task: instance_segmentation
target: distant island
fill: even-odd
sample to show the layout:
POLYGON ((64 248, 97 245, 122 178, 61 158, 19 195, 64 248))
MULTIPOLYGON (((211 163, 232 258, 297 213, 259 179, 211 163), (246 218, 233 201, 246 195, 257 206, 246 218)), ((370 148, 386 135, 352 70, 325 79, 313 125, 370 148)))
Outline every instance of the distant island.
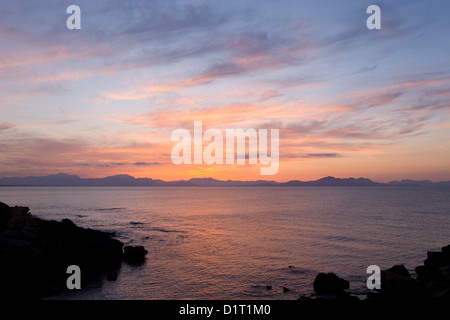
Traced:
POLYGON ((319 187, 323 186, 330 187, 347 187, 351 186, 362 187, 391 186, 426 187, 450 187, 450 181, 433 182, 429 180, 415 181, 417 180, 409 180, 393 181, 386 183, 375 182, 366 178, 344 178, 326 177, 312 181, 304 181, 294 180, 286 182, 280 182, 263 180, 251 181, 219 180, 211 178, 194 178, 187 180, 170 181, 148 178, 138 178, 128 175, 117 175, 100 178, 81 178, 76 175, 71 175, 62 173, 44 176, 8 177, 0 178, 0 186, 175 186, 198 187, 242 187, 259 186, 312 187, 319 187))

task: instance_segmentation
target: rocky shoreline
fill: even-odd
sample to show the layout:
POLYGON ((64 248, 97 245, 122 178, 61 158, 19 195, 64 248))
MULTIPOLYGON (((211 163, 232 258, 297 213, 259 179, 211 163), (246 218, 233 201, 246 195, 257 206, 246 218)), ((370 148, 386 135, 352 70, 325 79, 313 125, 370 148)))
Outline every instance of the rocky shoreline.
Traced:
POLYGON ((12 207, 0 202, 0 281, 1 285, 0 298, 7 299, 29 299, 34 300, 59 294, 67 289, 66 281, 70 275, 67 271, 68 266, 75 265, 81 268, 81 283, 82 287, 91 282, 100 280, 106 274, 108 280, 115 280, 122 261, 127 261, 131 264, 138 264, 144 262, 147 251, 142 247, 126 247, 110 233, 78 227, 70 219, 64 219, 60 222, 50 221, 32 217, 28 207, 12 207))
MULTIPOLYGON (((418 266, 414 269, 418 277, 413 277, 404 265, 396 265, 386 270, 381 270, 381 285, 380 289, 373 289, 368 291, 367 297, 362 301, 372 303, 390 303, 415 302, 419 303, 434 302, 446 304, 450 302, 450 245, 447 245, 438 252, 429 251, 423 265, 418 266)), ((356 302, 361 301, 358 297, 351 294, 349 282, 333 273, 319 273, 315 278, 313 286, 315 294, 308 296, 301 296, 298 300, 309 301, 313 300, 326 301, 356 302)))
MULTIPOLYGON (((57 295, 68 289, 66 282, 69 276, 66 269, 73 264, 82 269, 81 284, 82 288, 91 282, 101 280, 104 275, 109 282, 117 279, 118 270, 124 260, 131 265, 144 263, 147 252, 143 246, 126 247, 110 233, 78 227, 70 219, 64 219, 60 222, 43 220, 32 216, 28 207, 12 207, 0 202, 0 282, 1 286, 0 299, 19 299, 38 300, 44 297, 57 295)), ((389 269, 381 271, 381 288, 368 291, 365 302, 397 302, 401 301, 450 302, 450 245, 446 245, 438 252, 428 252, 424 264, 415 268, 416 277, 412 276, 404 265, 396 265, 389 269)), ((324 301, 355 302, 362 301, 351 293, 349 282, 333 273, 319 273, 315 278, 313 286, 315 294, 308 296, 301 296, 299 300, 306 301, 324 301)))

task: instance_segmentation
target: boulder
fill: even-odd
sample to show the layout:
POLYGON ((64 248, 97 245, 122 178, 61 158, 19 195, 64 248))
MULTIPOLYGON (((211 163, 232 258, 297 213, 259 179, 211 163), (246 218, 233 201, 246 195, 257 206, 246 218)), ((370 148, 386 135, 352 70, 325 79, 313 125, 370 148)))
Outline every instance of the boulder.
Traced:
POLYGON ((399 265, 396 265, 387 270, 386 271, 397 275, 402 277, 411 278, 411 276, 409 272, 403 264, 399 265))
POLYGON ((32 217, 28 207, 21 207, 15 206, 17 207, 10 207, 9 210, 11 217, 8 222, 8 228, 21 228, 25 226, 36 226, 36 224, 32 217))
POLYGON ((6 229, 8 225, 8 223, 12 216, 10 210, 9 206, 1 202, 0 203, 0 231, 6 229))
POLYGON ((108 281, 116 281, 118 277, 118 273, 116 272, 111 272, 109 273, 108 273, 106 278, 107 278, 108 281))
POLYGON ((439 273, 437 268, 434 268, 429 266, 421 265, 422 266, 418 266, 414 269, 418 277, 418 280, 427 282, 430 281, 435 280, 439 278, 439 273))
POLYGON ((145 257, 148 252, 143 246, 127 246, 125 247, 124 248, 124 256, 127 261, 132 264, 139 264, 144 262, 145 261, 145 257))
POLYGON ((62 219, 61 224, 64 228, 71 229, 75 229, 77 228, 76 224, 69 219, 65 218, 66 219, 62 219))
POLYGON ((447 247, 444 247, 445 251, 437 252, 427 252, 427 258, 424 262, 424 265, 432 267, 437 268, 450 265, 450 251, 449 253, 447 247))
POLYGON ((442 252, 446 253, 450 253, 450 245, 446 245, 448 246, 442 247, 441 251, 442 249, 442 252))
POLYGON ((416 279, 413 279, 408 271, 404 265, 396 265, 387 270, 381 271, 381 289, 377 291, 380 293, 380 297, 386 300, 406 300, 410 301, 423 299, 425 296, 425 292, 423 284, 416 279))
POLYGON ((428 299, 443 301, 450 301, 450 245, 442 247, 442 251, 438 252, 427 252, 427 258, 422 266, 417 266, 415 270, 418 276, 418 279, 425 289, 428 299))
POLYGON ((344 290, 349 289, 350 286, 348 281, 339 277, 333 273, 319 273, 314 280, 313 287, 316 292, 320 294, 339 294, 344 292, 344 290))

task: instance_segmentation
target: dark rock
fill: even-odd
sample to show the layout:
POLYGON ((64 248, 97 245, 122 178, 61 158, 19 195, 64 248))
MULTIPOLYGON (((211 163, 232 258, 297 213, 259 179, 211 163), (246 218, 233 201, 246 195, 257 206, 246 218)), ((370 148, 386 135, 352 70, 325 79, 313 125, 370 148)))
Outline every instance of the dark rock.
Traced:
POLYGON ((397 265, 385 271, 381 271, 381 288, 382 289, 378 290, 380 299, 393 301, 396 300, 410 301, 423 299, 425 295, 424 285, 416 279, 413 279, 410 274, 404 266, 405 265, 397 265))
POLYGON ((285 293, 290 291, 291 290, 285 287, 283 287, 283 292, 285 293))
POLYGON ((266 288, 266 290, 271 290, 272 288, 272 286, 271 285, 267 285, 266 288))
POLYGON ((0 298, 13 299, 39 299, 45 296, 58 294, 67 289, 66 282, 68 276, 66 272, 69 265, 78 265, 81 270, 82 287, 92 281, 101 280, 101 275, 117 269, 123 258, 122 243, 116 239, 112 239, 109 234, 99 231, 77 227, 71 220, 65 219, 61 222, 44 220, 37 218, 33 218, 26 207, 10 207, 0 202, 0 266, 0 281, 1 285, 0 298))
POLYGON ((116 281, 118 277, 118 273, 116 272, 111 272, 109 273, 108 273, 106 278, 107 278, 108 281, 116 281))
POLYGON ((7 227, 11 229, 19 229, 25 226, 36 226, 35 222, 31 216, 29 212, 29 208, 27 207, 19 207, 15 206, 17 207, 9 207, 9 210, 10 218, 7 224, 7 227))
POLYGON ((385 271, 390 272, 396 274, 403 277, 410 278, 411 278, 411 276, 409 272, 403 264, 399 265, 396 265, 385 271))
MULTIPOLYGON (((392 305, 394 306, 399 303, 405 306, 411 303, 443 302, 446 306, 450 301, 450 245, 442 247, 442 252, 427 252, 427 258, 422 266, 418 266, 414 269, 417 275, 417 279, 413 278, 404 265, 396 265, 389 269, 381 271, 381 289, 374 290, 367 292, 366 302, 370 304, 381 302, 396 303, 392 305)), ((360 301, 358 297, 352 296, 343 290, 350 288, 348 282, 339 278, 334 273, 319 273, 314 281, 314 290, 319 294, 311 296, 316 300, 336 300, 346 302, 355 302, 360 301)), ((306 299, 302 297, 299 299, 306 299)))
POLYGON ((76 229, 77 227, 75 223, 73 223, 70 219, 64 218, 66 219, 62 219, 61 223, 63 227, 70 229, 76 229))
POLYGON ((314 280, 313 287, 316 292, 322 294, 331 294, 342 293, 344 290, 349 289, 350 286, 348 281, 344 279, 340 278, 334 273, 319 273, 314 280))
POLYGON ((435 268, 431 268, 423 265, 422 266, 418 266, 415 268, 415 272, 417 275, 419 280, 426 281, 428 281, 433 280, 438 278, 439 274, 435 268))
MULTIPOLYGON (((427 252, 427 258, 424 262, 424 265, 427 266, 436 268, 450 265, 450 252, 446 251, 448 252, 427 252)), ((448 247, 443 247, 446 248, 448 247)))
POLYGON ((424 286, 424 290, 427 298, 433 300, 450 302, 450 245, 443 247, 441 252, 427 252, 427 258, 424 262, 424 266, 417 266, 415 270, 418 276, 418 281, 424 286))
POLYGON ((128 246, 124 247, 124 254, 125 258, 129 263, 134 264, 139 264, 144 262, 145 261, 145 257, 148 252, 143 246, 128 246))
POLYGON ((446 253, 450 253, 450 245, 448 245, 446 246, 441 249, 442 251, 442 252, 446 253))
POLYGON ((360 298, 356 296, 351 295, 347 295, 349 296, 345 298, 350 302, 357 303, 359 303, 360 302, 360 298))
POLYGON ((9 220, 10 220, 12 216, 10 210, 9 206, 1 202, 0 203, 0 231, 4 230, 7 228, 9 220))

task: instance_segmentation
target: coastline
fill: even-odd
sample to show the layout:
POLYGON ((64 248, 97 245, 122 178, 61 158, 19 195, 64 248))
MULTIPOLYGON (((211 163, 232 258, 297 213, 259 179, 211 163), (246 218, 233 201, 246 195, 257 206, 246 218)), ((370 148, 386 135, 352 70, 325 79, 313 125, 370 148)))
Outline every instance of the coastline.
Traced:
POLYGON ((366 299, 361 300, 352 294, 348 280, 340 278, 335 273, 319 273, 314 280, 314 288, 315 294, 308 296, 303 296, 298 300, 308 301, 315 300, 330 301, 328 300, 347 302, 363 301, 367 303, 401 303, 405 302, 430 303, 446 303, 450 302, 450 245, 441 248, 441 251, 428 251, 424 264, 415 267, 415 272, 418 276, 414 278, 403 264, 396 265, 386 270, 381 270, 380 279, 380 288, 376 289, 368 290, 366 299))
POLYGON ((142 247, 124 247, 123 243, 113 238, 113 234, 101 231, 78 227, 70 219, 64 219, 60 222, 32 217, 28 207, 12 207, 0 202, 0 280, 2 287, 0 298, 5 299, 15 299, 38 300, 47 296, 53 296, 68 290, 67 283, 69 275, 68 266, 78 266, 82 272, 81 286, 97 281, 106 275, 108 280, 114 281, 117 276, 117 271, 124 260, 131 264, 138 264, 144 261, 147 251, 142 247))
MULTIPOLYGON (((113 238, 113 234, 105 232, 78 227, 70 219, 64 219, 60 222, 43 220, 31 216, 27 207, 10 207, 0 202, 0 279, 4 285, 1 297, 9 299, 25 299, 38 300, 44 297, 57 295, 67 290, 66 281, 69 276, 66 271, 69 265, 78 265, 83 271, 82 283, 84 287, 88 283, 97 281, 106 276, 107 280, 114 281, 121 264, 125 259, 129 264, 141 264, 145 259, 146 251, 142 246, 124 248, 123 243, 113 238)), ((348 281, 330 273, 321 275, 321 285, 314 284, 315 293, 307 296, 300 296, 299 300, 308 301, 316 300, 327 301, 368 301, 373 302, 406 301, 450 301, 450 246, 446 246, 439 252, 428 252, 424 265, 415 268, 417 277, 413 278, 403 265, 396 265, 389 269, 381 271, 381 290, 368 290, 367 299, 359 298, 353 295, 348 281)))

